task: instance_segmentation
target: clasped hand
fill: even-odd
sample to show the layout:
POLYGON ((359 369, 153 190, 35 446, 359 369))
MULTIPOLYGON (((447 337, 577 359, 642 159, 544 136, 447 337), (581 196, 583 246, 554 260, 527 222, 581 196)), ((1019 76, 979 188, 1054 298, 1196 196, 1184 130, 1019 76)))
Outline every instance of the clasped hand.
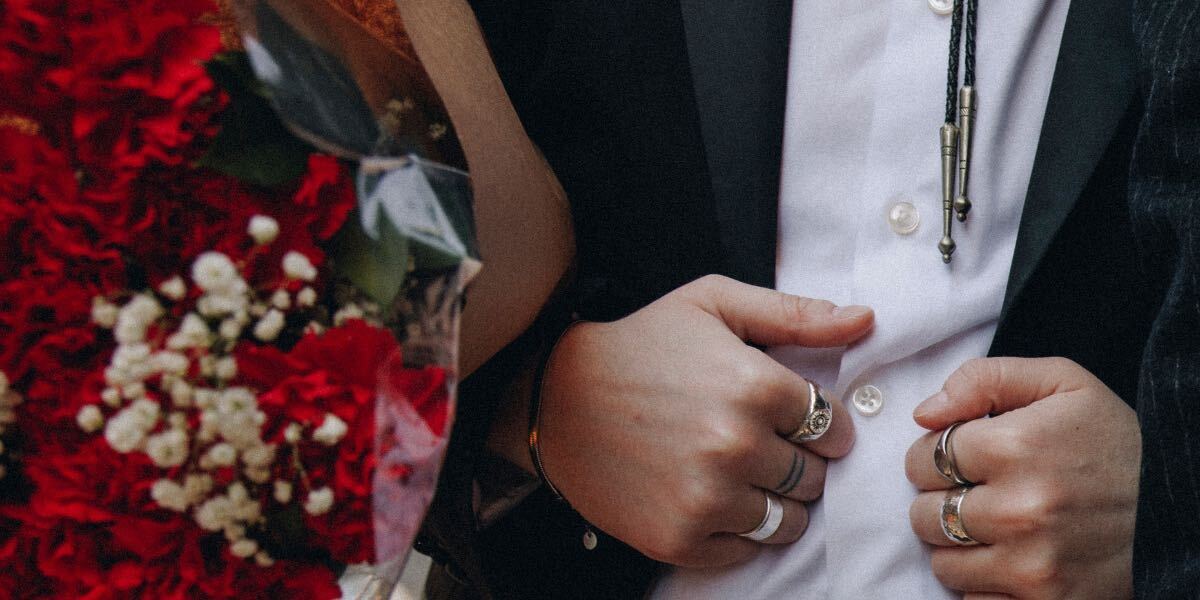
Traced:
POLYGON ((970 361, 948 378, 942 391, 917 407, 914 415, 918 423, 931 431, 910 447, 906 462, 908 477, 922 492, 912 504, 910 515, 913 529, 922 540, 935 546, 931 560, 934 573, 946 587, 967 593, 965 598, 1094 599, 1132 597, 1131 563, 1141 444, 1136 414, 1110 390, 1081 366, 1062 358, 1025 359, 997 358, 970 361), (977 484, 962 500, 960 516, 967 531, 981 545, 960 547, 943 534, 940 513, 946 490, 957 487, 937 472, 932 455, 942 431, 953 423, 966 421, 952 432, 952 447, 961 477, 977 484))
POLYGON ((784 521, 766 543, 788 543, 800 538, 808 523, 803 503, 819 497, 824 486, 825 458, 845 455, 854 441, 851 420, 837 401, 831 428, 819 440, 800 446, 783 439, 798 428, 807 412, 808 386, 806 381, 748 344, 840 347, 866 334, 874 317, 866 307, 836 307, 828 302, 792 296, 711 275, 684 286, 626 318, 610 323, 583 323, 567 331, 548 363, 542 393, 541 432, 543 464, 549 478, 576 510, 595 525, 658 561, 687 566, 713 566, 744 561, 762 546, 735 534, 754 529, 764 519, 764 492, 781 497, 784 521))

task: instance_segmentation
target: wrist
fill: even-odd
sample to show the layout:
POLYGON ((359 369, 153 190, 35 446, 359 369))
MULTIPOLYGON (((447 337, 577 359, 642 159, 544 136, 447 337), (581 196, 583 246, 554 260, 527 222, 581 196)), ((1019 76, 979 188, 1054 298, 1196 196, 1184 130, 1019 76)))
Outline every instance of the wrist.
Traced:
POLYGON ((547 375, 552 376, 557 353, 564 345, 563 343, 578 326, 587 322, 580 320, 573 320, 549 346, 544 358, 537 366, 531 383, 528 407, 528 428, 526 436, 529 460, 542 483, 559 499, 563 499, 562 493, 555 485, 546 472, 541 441, 543 432, 541 415, 544 396, 550 386, 547 385, 547 375))

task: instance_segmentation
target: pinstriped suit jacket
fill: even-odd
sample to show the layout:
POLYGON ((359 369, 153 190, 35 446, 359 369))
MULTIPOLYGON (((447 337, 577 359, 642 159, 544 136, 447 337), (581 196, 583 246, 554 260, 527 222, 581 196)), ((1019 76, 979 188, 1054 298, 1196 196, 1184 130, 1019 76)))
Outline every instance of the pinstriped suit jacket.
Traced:
POLYGON ((1143 431, 1144 447, 1134 571, 1138 597, 1150 599, 1200 598, 1200 2, 1193 0, 1138 0, 1134 3, 1133 26, 1139 53, 1139 76, 1146 107, 1140 126, 1132 164, 1129 195, 1134 226, 1148 274, 1165 290, 1165 300, 1156 317, 1143 360, 1137 405, 1143 431))

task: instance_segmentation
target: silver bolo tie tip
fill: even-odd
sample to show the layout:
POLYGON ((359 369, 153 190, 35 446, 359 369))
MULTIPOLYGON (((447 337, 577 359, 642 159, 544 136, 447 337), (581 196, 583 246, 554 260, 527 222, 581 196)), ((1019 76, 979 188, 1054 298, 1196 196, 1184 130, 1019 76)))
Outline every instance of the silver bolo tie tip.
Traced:
POLYGON ((973 205, 968 197, 968 188, 972 141, 976 110, 976 92, 973 86, 962 86, 959 91, 959 118, 960 138, 958 160, 958 194, 954 201, 953 207, 959 222, 965 222, 968 213, 973 205))
POLYGON ((952 226, 954 210, 955 190, 955 173, 957 157, 959 129, 952 123, 944 123, 940 129, 942 169, 943 223, 943 235, 938 245, 944 263, 950 263, 956 246, 952 236, 952 226))

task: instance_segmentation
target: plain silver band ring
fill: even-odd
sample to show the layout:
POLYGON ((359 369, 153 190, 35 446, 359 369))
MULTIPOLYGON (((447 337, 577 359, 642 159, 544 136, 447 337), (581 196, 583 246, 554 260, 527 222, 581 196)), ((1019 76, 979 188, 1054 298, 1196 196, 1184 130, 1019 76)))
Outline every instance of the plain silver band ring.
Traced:
POLYGON ((961 486, 970 486, 975 484, 962 475, 958 468, 952 442, 952 436, 955 430, 964 423, 958 422, 946 428, 942 433, 934 449, 934 465, 939 474, 950 483, 961 486))
POLYGON ((962 487, 948 490, 941 506, 940 519, 943 532, 948 539, 961 546, 971 546, 980 544, 980 542, 971 537, 966 528, 961 513, 961 506, 964 498, 972 487, 962 487))
POLYGON ((799 428, 787 436, 787 441, 798 444, 815 441, 825 434, 830 428, 833 415, 832 407, 822 394, 819 387, 810 381, 807 381, 809 392, 809 404, 802 423, 799 428))
POLYGON ((762 520, 754 529, 737 535, 750 540, 761 542, 773 536, 778 530, 782 522, 784 510, 782 503, 777 497, 770 493, 764 492, 766 500, 766 511, 762 520))

